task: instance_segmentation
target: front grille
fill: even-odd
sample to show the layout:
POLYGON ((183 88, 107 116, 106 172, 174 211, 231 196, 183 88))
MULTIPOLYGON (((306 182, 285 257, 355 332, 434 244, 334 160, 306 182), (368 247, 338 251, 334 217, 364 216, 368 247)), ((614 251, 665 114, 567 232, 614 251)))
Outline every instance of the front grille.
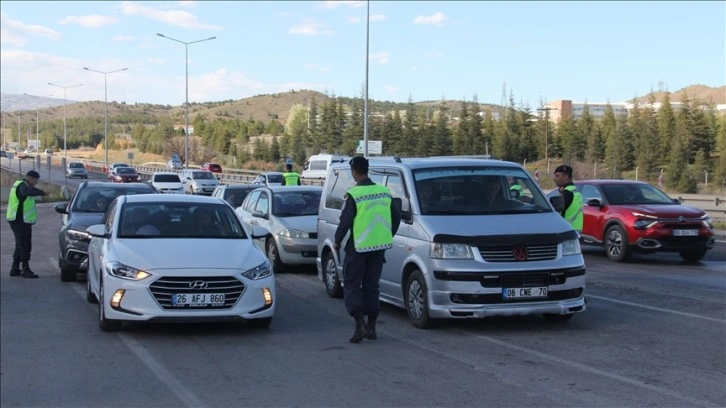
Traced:
POLYGON ((153 296, 163 309, 170 310, 190 310, 229 309, 233 307, 242 295, 245 289, 245 284, 240 280, 230 276, 198 276, 196 277, 162 277, 152 283, 149 287, 153 296), (193 307, 178 307, 172 306, 171 301, 172 294, 201 294, 204 293, 225 293, 225 301, 223 305, 219 306, 193 307), (207 283, 207 288, 197 290, 190 288, 190 284, 196 281, 203 281, 207 283))
POLYGON ((526 259, 520 260, 516 259, 514 254, 516 246, 512 245, 500 246, 480 246, 479 249, 481 255, 484 260, 488 262, 522 262, 535 261, 552 260, 557 257, 558 244, 547 244, 543 245, 533 245, 525 246, 527 250, 527 255, 526 259))
POLYGON ((317 239, 318 235, 318 233, 316 232, 311 232, 309 233, 308 234, 310 239, 317 239))
POLYGON ((566 300, 579 298, 582 294, 583 290, 582 288, 575 288, 573 289, 558 291, 549 291, 547 298, 538 298, 530 299, 524 298, 504 299, 502 293, 490 294, 453 294, 450 296, 452 303, 461 304, 492 304, 515 303, 537 302, 566 300))

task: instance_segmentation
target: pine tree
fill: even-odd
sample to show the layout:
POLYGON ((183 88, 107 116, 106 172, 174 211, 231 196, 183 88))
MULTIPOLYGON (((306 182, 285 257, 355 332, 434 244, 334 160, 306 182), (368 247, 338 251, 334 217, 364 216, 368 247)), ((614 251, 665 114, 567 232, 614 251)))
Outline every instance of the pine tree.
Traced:
POLYGON ((675 121, 675 117, 671 103, 670 92, 666 92, 663 103, 657 113, 658 121, 659 153, 659 162, 665 162, 669 156, 674 135, 675 121))

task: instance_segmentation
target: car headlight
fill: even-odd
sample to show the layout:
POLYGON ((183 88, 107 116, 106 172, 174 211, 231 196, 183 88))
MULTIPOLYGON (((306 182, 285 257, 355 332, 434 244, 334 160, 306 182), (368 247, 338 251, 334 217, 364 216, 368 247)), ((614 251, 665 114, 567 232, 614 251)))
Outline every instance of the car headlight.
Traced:
POLYGON ((576 255, 581 253, 581 247, 578 239, 574 239, 570 240, 562 241, 562 252, 563 256, 572 255, 576 255))
POLYGON ((111 275, 119 278, 133 280, 142 280, 152 275, 145 271, 134 268, 119 262, 110 262, 105 265, 106 267, 106 272, 111 275))
POLYGON ((82 241, 85 240, 90 240, 90 234, 84 231, 76 230, 72 229, 68 229, 67 231, 67 235, 70 240, 82 241))
POLYGON ((272 269, 269 262, 265 260, 265 262, 254 268, 248 270, 242 273, 243 276, 249 279, 256 280, 262 279, 268 277, 272 275, 272 269))
POLYGON ((430 257, 436 259, 474 259, 469 245, 463 244, 432 243, 430 249, 430 257))
POLYGON ((652 220, 642 219, 638 219, 640 220, 636 220, 633 224, 634 229, 646 229, 650 227, 651 225, 655 223, 656 222, 652 220))
POLYGON ((310 235, 306 232, 298 230, 290 229, 285 229, 279 232, 279 236, 295 239, 308 239, 310 235))
POLYGON ((702 218, 702 221, 706 227, 712 230, 714 229, 714 228, 711 217, 709 216, 704 216, 706 217, 702 218))

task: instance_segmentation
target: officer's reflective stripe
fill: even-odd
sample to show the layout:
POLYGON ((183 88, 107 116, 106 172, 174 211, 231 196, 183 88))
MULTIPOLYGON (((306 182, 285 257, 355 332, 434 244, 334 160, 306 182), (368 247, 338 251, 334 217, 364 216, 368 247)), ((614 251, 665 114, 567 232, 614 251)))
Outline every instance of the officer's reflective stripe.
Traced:
MULTIPOLYGON (((378 215, 377 215, 371 220, 375 223, 370 224, 360 235, 361 236, 356 237, 355 241, 356 248, 358 248, 359 252, 363 250, 359 245, 364 242, 368 235, 377 227, 376 223, 384 225, 388 230, 392 230, 392 226, 389 221, 378 215)), ((379 248, 377 247, 386 248, 391 248, 393 244, 389 244, 385 245, 380 245, 367 248, 379 248)), ((371 250, 376 250, 374 249, 368 249, 371 250)))
POLYGON ((379 193, 375 194, 371 194, 365 195, 358 197, 354 197, 355 202, 356 204, 360 202, 384 198, 391 198, 391 195, 388 193, 379 193))

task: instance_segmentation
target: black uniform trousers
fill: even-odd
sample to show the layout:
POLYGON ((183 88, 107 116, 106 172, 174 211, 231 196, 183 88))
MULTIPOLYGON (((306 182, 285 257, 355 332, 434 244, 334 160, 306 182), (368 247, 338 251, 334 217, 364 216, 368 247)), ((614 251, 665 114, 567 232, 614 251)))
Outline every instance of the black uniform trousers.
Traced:
POLYGON ((362 253, 347 250, 343 268, 344 286, 344 299, 346 308, 351 317, 356 312, 362 310, 365 315, 379 315, 379 282, 381 277, 383 264, 385 260, 384 256, 385 250, 381 250, 362 253))
POLYGON ((28 224, 20 220, 17 220, 9 222, 15 238, 15 249, 13 255, 13 263, 17 262, 21 263, 29 261, 32 248, 32 224, 28 224))

